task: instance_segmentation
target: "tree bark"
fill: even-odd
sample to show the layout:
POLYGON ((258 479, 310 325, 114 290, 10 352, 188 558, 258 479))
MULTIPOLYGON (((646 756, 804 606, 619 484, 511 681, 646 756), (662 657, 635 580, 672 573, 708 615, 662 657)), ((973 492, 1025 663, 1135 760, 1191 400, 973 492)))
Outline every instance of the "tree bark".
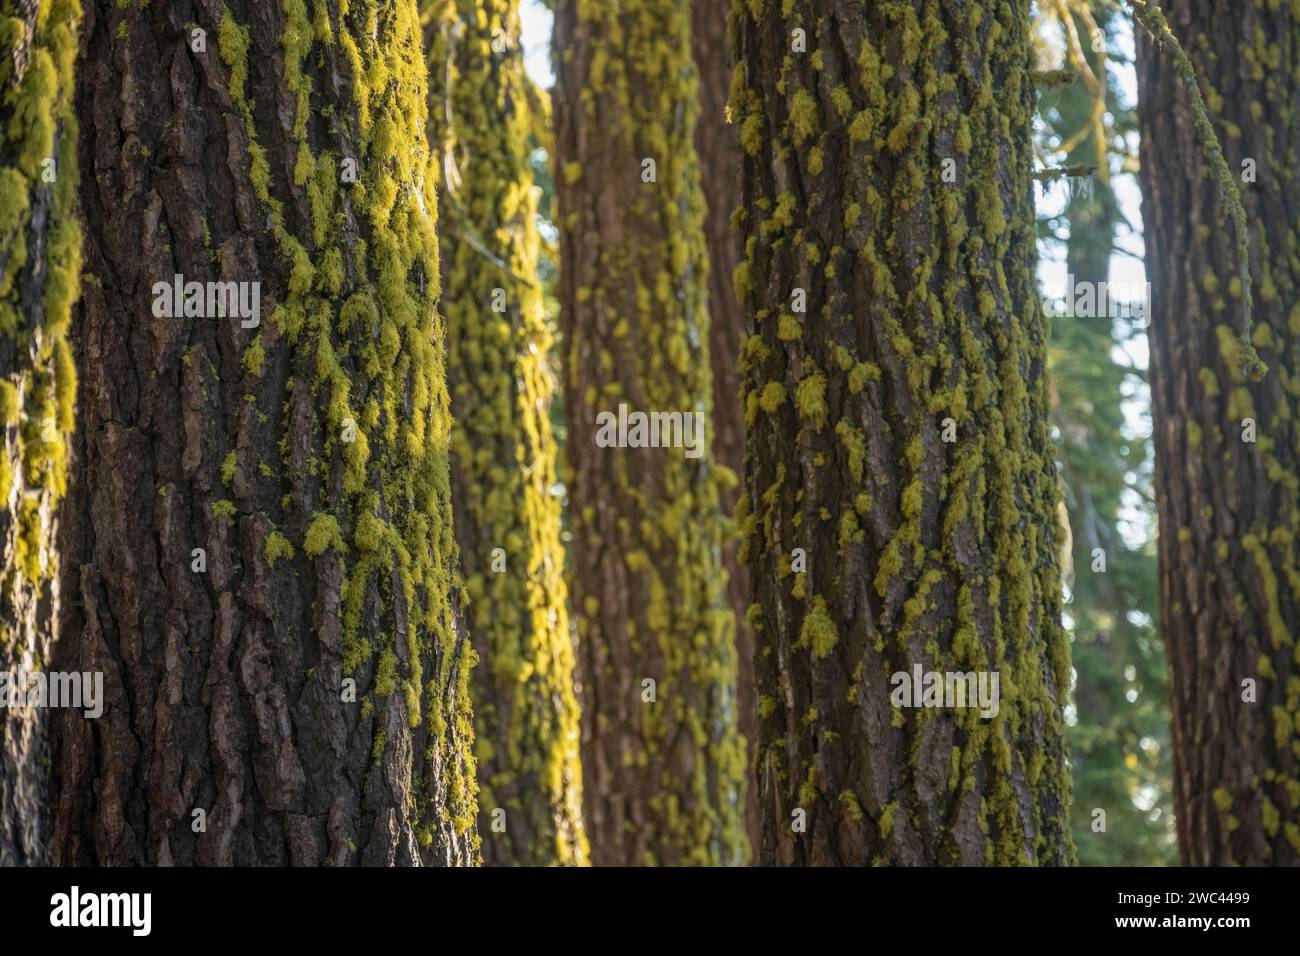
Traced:
POLYGON ((415 0, 260 3, 215 0, 127 5, 98 0, 88 8, 77 86, 89 280, 73 333, 81 368, 76 476, 65 508, 61 655, 71 669, 103 672, 107 705, 98 722, 68 717, 57 724, 53 858, 60 864, 242 865, 463 864, 477 857, 467 636, 459 620, 448 468, 449 402, 445 392, 432 162, 425 134, 427 87, 415 0), (166 318, 167 288, 177 274, 187 282, 223 281, 260 284, 260 322, 205 307, 166 318))
POLYGON ((711 403, 704 208, 694 141, 699 88, 690 55, 690 0, 627 0, 619 4, 562 1, 556 4, 556 161, 562 271, 560 289, 573 567, 573 603, 579 638, 582 689, 585 816, 595 864, 739 864, 748 855, 743 823, 745 743, 737 731, 736 653, 722 552, 723 522, 709 437, 688 456, 686 424, 694 412, 707 424, 711 403), (632 412, 682 414, 681 447, 600 447, 600 414, 618 414, 620 403, 632 412))
MULTIPOLYGON (((710 361, 713 378, 713 445, 716 461, 737 479, 719 489, 724 514, 733 516, 740 497, 739 476, 743 474, 745 437, 740 405, 738 354, 746 323, 735 294, 732 276, 744 257, 738 234, 731 228, 731 216, 740 204, 740 152, 736 129, 727 106, 733 66, 728 35, 729 4, 720 0, 692 0, 692 56, 699 75, 700 118, 695 138, 707 208, 703 223, 709 263, 708 296, 710 361)), ((739 542, 733 530, 725 542, 723 555, 728 577, 728 592, 735 616, 738 667, 737 690, 739 728, 751 747, 756 738, 755 694, 753 671, 753 637, 746 619, 751 598, 747 570, 739 559, 739 542)), ((752 776, 747 782, 745 809, 746 831, 753 846, 759 841, 757 788, 752 776)))
POLYGON ((73 68, 81 6, 74 0, 42 4, 4 0, 0 5, 0 151, 0 409, 3 447, 0 451, 0 671, 7 688, 0 706, 0 866, 48 863, 48 724, 43 707, 33 704, 26 693, 29 675, 47 668, 59 604, 57 530, 57 509, 66 489, 68 442, 72 430, 76 379, 66 331, 79 284, 81 233, 72 211, 77 185, 76 150, 77 128, 73 110, 73 68))
POLYGON ((444 309, 448 326, 448 378, 453 401, 453 497, 457 537, 471 603, 471 630, 484 662, 473 671, 484 861, 489 864, 581 865, 589 855, 581 817, 582 789, 573 638, 568 618, 555 445, 549 414, 555 384, 548 364, 551 347, 538 275, 539 242, 529 140, 542 118, 535 115, 519 42, 518 0, 436 0, 428 5, 431 128, 446 160, 440 182, 444 309))
POLYGON ((1253 343, 1270 370, 1259 382, 1241 374, 1241 291, 1232 228, 1213 180, 1207 178, 1188 100, 1171 56, 1139 31, 1138 67, 1144 225, 1152 306, 1150 315, 1151 379, 1159 527, 1160 605, 1170 671, 1175 803, 1180 854, 1185 865, 1294 865, 1300 861, 1300 741, 1294 732, 1300 697, 1295 635, 1300 632, 1300 447, 1297 443, 1296 371, 1300 364, 1300 266, 1296 260, 1300 191, 1295 155, 1300 136, 1295 65, 1300 59, 1300 19, 1287 4, 1167 1, 1162 4, 1175 35, 1183 40, 1247 213, 1255 294, 1253 343), (1255 441, 1248 440, 1247 419, 1255 424, 1255 441))
POLYGON ((1069 649, 1060 624, 1058 485, 1050 437, 1046 360, 1047 324, 1037 299, 1030 132, 1034 91, 1029 73, 1029 0, 994 5, 948 2, 846 5, 828 0, 737 4, 735 34, 740 68, 731 100, 744 154, 742 223, 748 252, 736 284, 752 333, 742 349, 742 403, 749 426, 742 528, 754 590, 760 725, 758 762, 763 864, 1062 864, 1072 861, 1062 707, 1069 686, 1069 649), (916 707, 896 673, 955 672, 1000 679, 996 716, 972 707, 916 707))

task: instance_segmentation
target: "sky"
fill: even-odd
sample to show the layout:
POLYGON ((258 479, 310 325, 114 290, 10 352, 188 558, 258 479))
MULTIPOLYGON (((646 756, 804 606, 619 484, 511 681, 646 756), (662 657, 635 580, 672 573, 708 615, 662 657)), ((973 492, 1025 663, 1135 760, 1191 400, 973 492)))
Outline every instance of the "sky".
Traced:
POLYGON ((520 14, 522 23, 522 32, 521 41, 524 51, 526 68, 536 84, 548 88, 553 84, 554 78, 550 63, 550 43, 553 21, 553 16, 539 0, 521 0, 520 14))

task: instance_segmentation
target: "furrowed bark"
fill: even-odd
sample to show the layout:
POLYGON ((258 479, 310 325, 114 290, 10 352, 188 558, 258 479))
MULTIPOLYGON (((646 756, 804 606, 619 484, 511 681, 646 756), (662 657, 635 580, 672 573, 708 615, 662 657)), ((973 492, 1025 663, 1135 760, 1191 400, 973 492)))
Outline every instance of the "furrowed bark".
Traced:
POLYGON ((341 0, 119 4, 101 0, 88 6, 77 88, 89 279, 73 330, 81 375, 76 477, 65 509, 61 656, 70 669, 104 672, 106 711, 97 722, 64 716, 56 729, 54 859, 60 864, 463 865, 477 858, 467 635, 459 620, 448 467, 450 421, 439 316, 433 158, 425 134, 427 83, 415 1, 341 0), (189 282, 260 283, 260 322, 211 312, 165 317, 175 275, 189 282))
POLYGON ((556 162, 562 270, 560 287, 573 567, 573 604, 579 638, 583 715, 584 815, 595 864, 739 864, 748 856, 743 823, 745 744, 737 730, 736 653, 722 552, 723 520, 708 434, 693 458, 684 447, 600 447, 597 417, 603 412, 700 414, 708 427, 711 402, 704 209, 694 142, 699 90, 690 52, 689 0, 626 0, 620 4, 563 0, 556 5, 556 162))
POLYGON ((1059 864, 1071 862, 1063 707, 1068 688, 1070 651, 1060 624, 1058 485, 1050 440, 1046 358, 1047 324, 1037 298, 1031 172, 1030 4, 894 0, 853 6, 827 0, 741 1, 734 8, 738 69, 731 102, 744 156, 742 222, 748 255, 735 280, 753 332, 742 348, 742 403, 749 426, 742 527, 755 597, 762 864, 1059 864), (912 669, 999 677, 1000 699, 994 716, 973 707, 894 706, 912 669))
POLYGON ((1169 53, 1138 30, 1138 68, 1144 226, 1151 296, 1150 365, 1159 525, 1160 609, 1170 670, 1175 806, 1180 854, 1185 865, 1294 865, 1300 861, 1300 649, 1300 450, 1297 436, 1300 357, 1300 176, 1294 159, 1300 146, 1300 18, 1292 4, 1165 1, 1160 5, 1188 54, 1245 207, 1255 287, 1252 342, 1270 371, 1258 382, 1243 374, 1238 329, 1242 290, 1234 233, 1223 217, 1223 198, 1206 172, 1188 98, 1169 53))

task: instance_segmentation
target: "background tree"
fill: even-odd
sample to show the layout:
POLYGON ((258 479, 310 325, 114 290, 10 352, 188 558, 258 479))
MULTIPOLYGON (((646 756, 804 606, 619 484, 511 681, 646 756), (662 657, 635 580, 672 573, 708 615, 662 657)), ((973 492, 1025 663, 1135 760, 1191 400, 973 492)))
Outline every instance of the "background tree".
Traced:
POLYGON ((1062 707, 1069 687, 1069 648, 1060 623, 1059 490, 1049 432, 1046 323, 1037 299, 1031 169, 1030 3, 924 5, 888 0, 846 11, 830 0, 798 0, 780 5, 760 1, 735 4, 738 70, 731 100, 744 154, 742 219, 747 255, 735 279, 753 330, 742 349, 743 405, 749 425, 744 528, 756 604, 750 618, 756 630, 762 863, 1053 864, 1072 861, 1062 707), (891 707, 891 673, 928 670, 999 672, 999 712, 891 707))
POLYGON ((699 91, 690 53, 690 0, 624 0, 620 2, 556 2, 556 163, 562 270, 560 288, 575 613, 579 637, 583 711, 584 814, 595 864, 741 864, 748 853, 742 822, 746 749, 737 729, 735 633, 721 553, 723 525, 712 453, 688 459, 683 448, 601 448, 596 445, 596 415, 625 403, 630 411, 710 414, 711 397, 704 210, 694 140, 699 91))
POLYGON ((106 711, 95 726, 77 715, 60 720, 55 765, 54 859, 61 864, 454 864, 476 858, 475 788, 466 634, 457 621, 457 578, 448 471, 450 421, 439 318, 433 158, 427 144, 425 66, 415 0, 260 3, 124 4, 98 0, 88 10, 76 88, 89 276, 73 332, 80 364, 78 470, 65 507, 61 654, 66 668, 105 672, 106 711), (182 316, 169 318, 154 283, 260 282, 261 317, 256 328, 187 303, 182 316))
MULTIPOLYGON (((1146 407, 1145 374, 1132 357, 1145 349, 1144 323, 1122 316, 1075 318, 1061 316, 1052 321, 1049 358, 1053 389, 1052 415, 1070 530, 1064 609, 1076 679, 1067 732, 1071 761, 1073 835, 1083 865, 1148 865, 1174 862, 1165 654, 1157 622, 1155 524, 1149 444, 1126 421, 1126 408, 1146 407), (1105 832, 1094 830, 1097 808, 1106 810, 1105 832)), ((1048 165, 1096 166, 1096 174, 1052 187, 1060 209, 1039 219, 1039 237, 1050 255, 1061 256, 1077 287, 1099 288, 1108 281, 1119 241, 1135 232, 1121 211, 1114 178, 1136 173, 1136 155, 1130 155, 1129 140, 1136 137, 1136 104, 1128 89, 1121 90, 1121 69, 1127 69, 1120 42, 1129 22, 1106 0, 1056 0, 1042 6, 1040 67, 1072 69, 1076 80, 1041 92, 1041 149, 1048 165)))
MULTIPOLYGON (((695 138, 706 205, 704 231, 709 263, 708 295, 710 360, 713 379, 714 452, 717 463, 731 473, 719 493, 724 514, 733 515, 740 496, 739 478, 744 467, 744 425, 739 402, 739 348, 746 324, 730 278, 744 256, 739 237, 731 224, 731 216, 740 204, 740 152, 737 132, 727 106, 733 66, 728 35, 729 4, 720 0, 692 0, 691 38, 694 62, 699 76, 700 117, 695 138)), ((724 546, 730 598, 735 615, 738 668, 737 691, 739 726, 746 739, 753 742, 756 733, 755 696, 753 676, 753 639, 746 616, 750 600, 748 572, 739 560, 739 544, 732 526, 724 546)), ((750 779, 746 791, 745 820, 751 843, 758 840, 757 788, 750 779)))
POLYGON ((1164 26, 1143 1, 1133 5, 1160 30, 1160 45, 1139 33, 1138 67, 1143 206, 1153 306, 1150 322, 1151 370, 1159 522, 1160 608, 1168 650, 1173 721, 1174 794, 1180 854, 1185 865, 1300 863, 1300 740, 1295 731, 1300 702, 1296 636, 1300 631, 1300 421, 1297 397, 1300 393, 1300 261, 1300 172, 1297 168, 1300 19, 1292 6, 1270 2, 1166 2, 1162 6, 1204 95, 1208 116, 1196 115, 1164 26), (1260 381, 1245 373, 1240 337, 1243 294, 1235 230, 1225 217, 1232 184, 1217 181, 1196 124, 1208 118, 1245 206, 1255 288, 1253 343, 1270 370, 1260 381))
POLYGON ((538 268, 539 247, 530 142, 547 119, 522 65, 517 0, 427 0, 431 125, 442 154, 443 308, 447 318, 449 385, 453 402, 453 496, 457 535, 471 604, 471 630, 484 660, 473 672, 485 863, 584 864, 588 853, 581 817, 582 790, 573 642, 567 609, 554 443, 549 413, 554 388, 548 361, 552 339, 546 326, 538 268), (504 808, 504 831, 497 831, 491 815, 504 808))
MULTIPOLYGON (((81 7, 77 0, 36 3, 0 1, 0 187, 0 410, 3 439, 0 472, 0 674, 15 674, 24 690, 28 673, 45 669, 54 633, 59 594, 55 515, 67 483, 67 445, 72 428, 76 380, 66 332, 79 284, 81 233, 71 211, 77 186, 76 150, 77 124, 72 110, 73 72, 81 7)), ((40 709, 7 703, 0 707, 0 866, 47 862, 47 726, 40 709)))

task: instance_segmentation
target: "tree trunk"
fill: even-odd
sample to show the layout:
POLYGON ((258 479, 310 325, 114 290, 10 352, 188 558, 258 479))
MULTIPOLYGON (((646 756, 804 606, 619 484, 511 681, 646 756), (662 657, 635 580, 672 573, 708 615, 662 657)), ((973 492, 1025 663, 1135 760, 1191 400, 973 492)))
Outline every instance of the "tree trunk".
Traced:
POLYGON ((48 728, 42 708, 31 704, 26 692, 29 674, 46 669, 59 603, 56 513, 66 488, 68 443, 72 429, 76 379, 66 333, 79 282, 81 233, 72 211, 77 186, 76 123, 73 113, 73 70, 81 5, 75 0, 40 4, 5 0, 0 3, 0 86, 6 91, 0 105, 0 410, 3 414, 3 450, 0 454, 0 672, 7 685, 0 701, 0 866, 48 863, 47 800, 48 728))
POLYGON ((562 269, 560 288, 573 546, 573 589, 582 679, 585 816, 594 864, 732 864, 744 862, 748 850, 743 827, 745 744, 737 731, 736 650, 721 549, 723 522, 708 435, 694 434, 697 419, 707 430, 711 401, 704 209, 694 142, 699 90, 690 56, 690 0, 626 0, 618 5, 561 0, 556 6, 556 161, 562 269), (649 431, 635 432, 633 414, 678 414, 679 432, 648 448, 649 431), (617 439, 607 418, 619 417, 622 404, 628 431, 617 439))
POLYGON ((448 376, 453 402, 453 495, 457 537, 471 602, 471 629, 485 662, 475 669, 474 684, 484 861, 490 864, 583 864, 588 853, 581 817, 582 790, 573 639, 568 616, 554 442, 549 415, 554 386, 548 362, 551 347, 537 272, 539 248, 528 139, 536 122, 519 42, 518 0, 436 0, 429 4, 431 126, 447 160, 441 181, 444 287, 442 302, 448 325, 448 376))
POLYGON ((1175 805, 1181 858, 1186 865, 1294 865, 1300 861, 1300 742, 1294 729, 1300 705, 1296 636, 1300 631, 1300 457, 1296 373, 1300 366, 1300 265, 1297 261, 1300 186, 1295 155, 1300 136, 1295 64, 1300 60, 1300 20, 1293 7, 1263 2, 1165 0, 1163 6, 1175 35, 1183 39, 1247 213, 1255 291, 1253 342, 1270 370, 1258 383, 1241 374, 1239 337, 1242 293, 1232 231, 1215 183, 1205 175, 1191 110, 1170 53, 1138 36, 1143 210, 1153 308, 1150 315, 1151 377, 1159 528, 1160 606, 1170 668, 1175 805))
MULTIPOLYGON (((738 235, 731 227, 731 216, 740 204, 740 153, 736 126, 731 122, 727 106, 733 66, 728 37, 729 4, 720 0, 691 0, 693 61, 699 74, 700 117, 695 136, 707 209, 703 224, 709 264, 708 296, 710 361, 713 378, 713 446, 716 462, 727 469, 737 481, 720 487, 720 500, 725 515, 733 515, 740 496, 739 478, 744 468, 744 426, 739 403, 739 351, 745 321, 731 280, 744 255, 738 235)), ((735 616, 738 669, 737 690, 739 729, 751 746, 756 738, 756 701, 753 672, 753 637, 746 619, 751 598, 747 570, 739 559, 739 542, 733 531, 725 542, 723 556, 728 575, 729 595, 735 616)), ((751 844, 758 845, 757 787, 751 778, 746 786, 745 823, 751 844)))
POLYGON ((214 0, 129 6, 98 0, 88 9, 77 88, 89 282, 73 328, 80 368, 78 469, 65 510, 61 655, 71 670, 103 671, 106 709, 99 721, 61 719, 56 738, 54 858, 60 864, 461 864, 477 857, 467 640, 457 617, 457 578, 448 475, 449 406, 444 379, 432 159, 424 132, 427 91, 415 0, 260 3, 214 0), (186 295, 180 317, 168 317, 174 275, 187 282, 239 282, 240 306, 186 295))
POLYGON ((748 426, 744 535, 755 596, 763 864, 1059 864, 1071 862, 1063 710, 1070 654, 1060 623, 1058 485, 1048 429, 1047 324, 1037 299, 1030 135, 1034 91, 1029 73, 1029 0, 998 5, 928 2, 922 18, 909 1, 846 6, 829 0, 797 0, 784 6, 760 1, 737 6, 738 74, 732 100, 743 153, 743 225, 748 255, 736 282, 753 331, 742 350, 743 405, 748 426), (986 707, 909 692, 914 667, 928 674, 967 673, 984 682, 986 707))

